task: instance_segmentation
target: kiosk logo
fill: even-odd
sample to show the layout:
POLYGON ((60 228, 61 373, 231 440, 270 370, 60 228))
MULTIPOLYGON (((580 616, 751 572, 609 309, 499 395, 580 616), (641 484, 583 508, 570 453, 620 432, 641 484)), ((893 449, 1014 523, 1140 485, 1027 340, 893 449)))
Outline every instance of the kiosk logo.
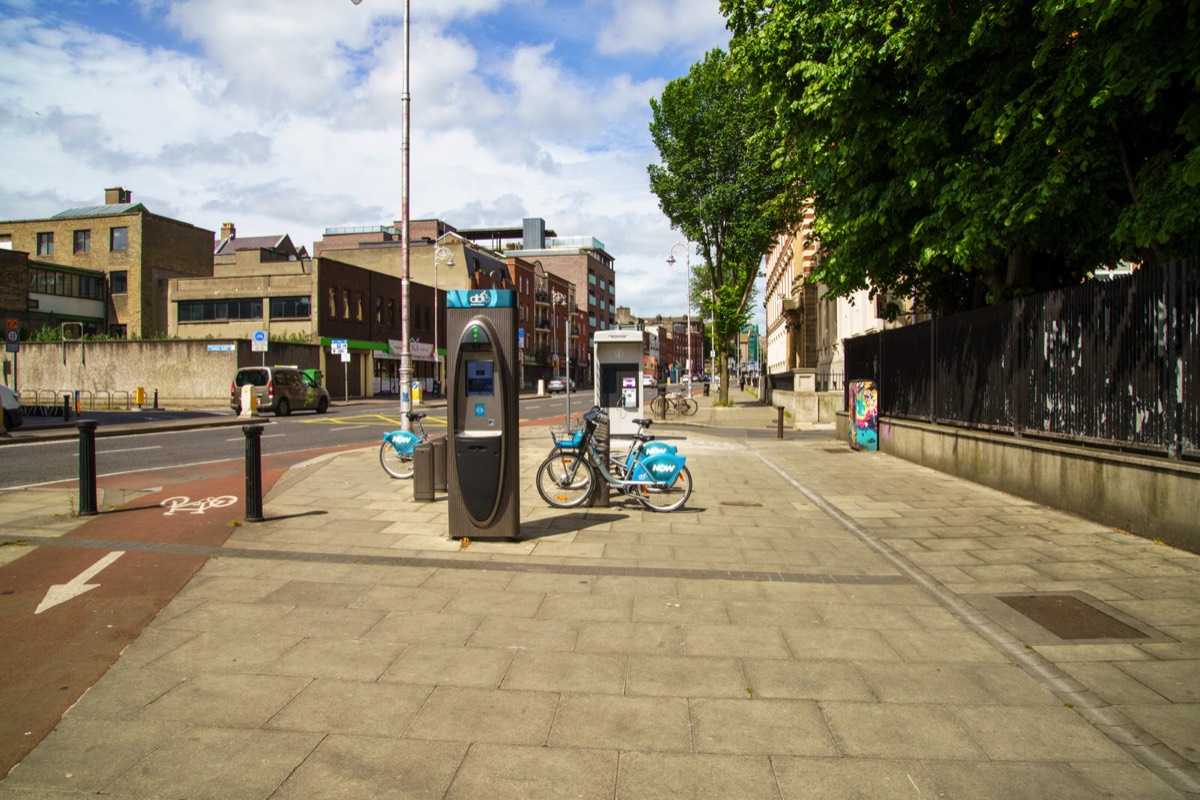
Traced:
POLYGON ((516 292, 512 290, 484 289, 476 289, 474 290, 451 290, 446 293, 447 303, 447 308, 516 308, 516 292))

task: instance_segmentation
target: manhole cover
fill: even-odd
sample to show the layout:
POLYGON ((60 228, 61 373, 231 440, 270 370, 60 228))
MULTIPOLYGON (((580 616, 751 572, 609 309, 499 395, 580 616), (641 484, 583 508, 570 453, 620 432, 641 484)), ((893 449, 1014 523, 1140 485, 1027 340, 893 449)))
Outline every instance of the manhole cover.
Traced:
POLYGON ((1063 640, 1094 639, 1141 639, 1152 638, 1147 634, 1122 622, 1071 595, 1015 595, 998 597, 1002 602, 1063 640))

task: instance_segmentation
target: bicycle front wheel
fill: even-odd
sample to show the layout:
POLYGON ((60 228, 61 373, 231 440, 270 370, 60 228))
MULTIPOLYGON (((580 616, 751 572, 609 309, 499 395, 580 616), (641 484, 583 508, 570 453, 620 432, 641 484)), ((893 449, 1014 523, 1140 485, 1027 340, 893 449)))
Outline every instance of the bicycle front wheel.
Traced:
POLYGON ((652 412, 657 415, 664 415, 666 404, 665 398, 661 396, 657 396, 650 402, 650 407, 652 412))
POLYGON ((682 414, 690 416, 695 414, 698 409, 698 405, 697 401, 689 397, 685 397, 681 403, 682 414))
POLYGON ((646 506, 654 511, 667 512, 675 510, 683 506, 689 498, 692 491, 692 479, 689 471, 685 465, 669 486, 638 486, 635 493, 638 499, 646 506))
POLYGON ((538 468, 536 482, 539 494, 549 505, 560 508, 572 508, 580 505, 586 501, 591 493, 595 478, 591 465, 583 457, 573 452, 562 451, 550 455, 538 468))
POLYGON ((392 478, 401 479, 411 478, 415 470, 412 454, 400 454, 389 442, 385 441, 380 446, 379 459, 382 467, 392 478))

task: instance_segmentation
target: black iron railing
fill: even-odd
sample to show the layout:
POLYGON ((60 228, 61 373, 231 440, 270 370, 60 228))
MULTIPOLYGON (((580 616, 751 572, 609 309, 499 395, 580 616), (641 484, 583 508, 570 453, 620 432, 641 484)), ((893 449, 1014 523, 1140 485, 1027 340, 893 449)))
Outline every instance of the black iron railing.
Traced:
POLYGON ((878 382, 880 415, 1142 450, 1176 456, 1200 458, 1200 260, 1192 259, 1139 270, 1126 277, 1087 284, 845 341, 846 381, 869 379, 878 382))

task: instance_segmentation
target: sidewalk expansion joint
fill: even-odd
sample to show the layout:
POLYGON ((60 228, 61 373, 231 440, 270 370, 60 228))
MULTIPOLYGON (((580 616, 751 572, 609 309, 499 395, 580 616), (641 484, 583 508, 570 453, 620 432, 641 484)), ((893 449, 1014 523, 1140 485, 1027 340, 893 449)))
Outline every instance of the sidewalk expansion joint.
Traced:
POLYGON ((334 564, 555 574, 710 580, 721 580, 842 585, 908 585, 912 581, 904 575, 876 575, 709 569, 570 564, 551 564, 532 562, 462 558, 458 556, 434 557, 353 554, 303 551, 268 550, 234 547, 214 547, 188 544, 75 538, 0 535, 0 542, 33 546, 158 552, 197 556, 328 563, 334 564))

